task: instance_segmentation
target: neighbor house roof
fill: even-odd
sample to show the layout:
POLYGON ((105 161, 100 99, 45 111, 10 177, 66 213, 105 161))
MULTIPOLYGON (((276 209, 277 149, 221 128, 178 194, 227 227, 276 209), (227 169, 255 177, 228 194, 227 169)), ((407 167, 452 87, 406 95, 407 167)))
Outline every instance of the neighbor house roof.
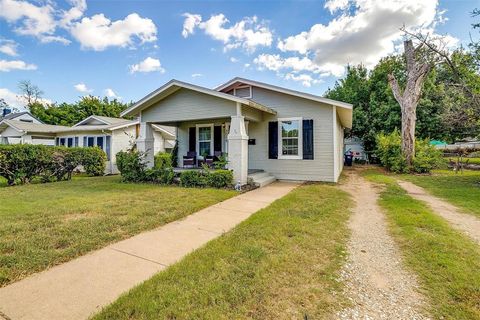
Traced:
POLYGON ((44 124, 40 124, 28 122, 15 121, 9 120, 4 120, 0 122, 0 129, 4 129, 7 125, 19 131, 27 132, 44 133, 57 133, 78 132, 99 131, 106 130, 110 131, 138 124, 138 120, 129 120, 118 118, 108 118, 111 119, 115 119, 114 123, 110 124, 100 125, 83 125, 70 127, 66 126, 44 124))
POLYGON ((47 133, 55 133, 64 131, 70 129, 70 127, 54 125, 42 124, 27 122, 18 121, 10 120, 2 120, 0 123, 0 129, 3 129, 9 126, 18 131, 23 132, 47 133))
POLYGON ((110 125, 124 123, 129 120, 121 118, 110 117, 94 115, 92 115, 88 117, 73 125, 73 127, 76 127, 84 124, 91 120, 96 120, 105 124, 106 125, 110 125))
POLYGON ((180 89, 183 88, 195 91, 213 96, 232 101, 241 103, 241 104, 272 114, 276 114, 276 111, 273 110, 254 101, 238 97, 228 94, 207 88, 172 79, 168 82, 156 90, 152 92, 121 113, 121 116, 127 116, 136 114, 142 110, 163 99, 180 89))
MULTIPOLYGON (((31 116, 31 117, 36 119, 29 111, 24 111, 22 112, 10 113, 5 116, 0 116, 0 121, 5 120, 11 120, 23 115, 27 114, 31 116)), ((41 121, 37 119, 38 120, 36 121, 43 122, 41 121)))
POLYGON ((175 128, 173 127, 161 125, 156 124, 152 124, 152 126, 154 129, 155 130, 163 133, 164 134, 166 138, 175 139, 175 128))

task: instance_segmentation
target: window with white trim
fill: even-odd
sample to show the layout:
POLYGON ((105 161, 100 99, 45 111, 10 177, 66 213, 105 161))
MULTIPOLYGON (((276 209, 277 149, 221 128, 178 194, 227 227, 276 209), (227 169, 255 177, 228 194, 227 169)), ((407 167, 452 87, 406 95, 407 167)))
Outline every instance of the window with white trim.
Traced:
POLYGON ((197 145, 198 155, 200 156, 209 155, 213 155, 213 124, 208 124, 204 125, 197 125, 196 129, 197 131, 197 145))
POLYGON ((278 159, 302 159, 303 153, 303 147, 302 142, 303 137, 302 130, 302 117, 296 117, 294 118, 282 118, 278 119, 278 140, 278 159))

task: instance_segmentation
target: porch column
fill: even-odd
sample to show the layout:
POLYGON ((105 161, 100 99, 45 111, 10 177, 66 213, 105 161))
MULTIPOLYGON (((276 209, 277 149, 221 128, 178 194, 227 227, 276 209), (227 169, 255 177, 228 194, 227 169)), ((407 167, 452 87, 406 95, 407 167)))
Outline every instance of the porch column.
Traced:
POLYGON ((241 107, 240 103, 237 103, 237 115, 231 117, 231 121, 229 133, 227 138, 228 140, 228 168, 233 170, 234 179, 234 183, 240 182, 243 185, 247 183, 248 167, 248 137, 246 133, 244 117, 241 114, 241 107))
POLYGON ((153 130, 150 124, 146 122, 140 122, 140 126, 139 135, 138 139, 136 140, 137 146, 138 151, 146 153, 145 159, 147 168, 152 168, 154 164, 154 143, 153 130))

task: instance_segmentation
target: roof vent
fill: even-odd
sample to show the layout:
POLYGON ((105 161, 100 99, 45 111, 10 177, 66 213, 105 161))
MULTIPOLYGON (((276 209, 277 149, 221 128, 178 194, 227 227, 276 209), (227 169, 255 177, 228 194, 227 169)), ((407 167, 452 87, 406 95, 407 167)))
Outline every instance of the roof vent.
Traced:
POLYGON ((244 87, 239 87, 234 89, 234 95, 241 98, 252 98, 252 90, 251 86, 248 86, 244 87))

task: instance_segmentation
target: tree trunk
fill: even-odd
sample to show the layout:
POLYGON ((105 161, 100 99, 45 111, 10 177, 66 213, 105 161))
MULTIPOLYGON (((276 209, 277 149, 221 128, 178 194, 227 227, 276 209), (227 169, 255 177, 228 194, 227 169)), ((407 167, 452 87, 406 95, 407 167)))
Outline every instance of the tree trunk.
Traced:
POLYGON ((412 165, 415 154, 415 137, 416 109, 421 95, 421 91, 424 79, 431 67, 430 64, 418 62, 416 58, 416 50, 419 48, 414 48, 413 44, 411 40, 404 41, 405 54, 407 67, 407 79, 405 87, 403 91, 401 90, 397 80, 393 74, 389 74, 388 80, 393 92, 394 97, 400 105, 402 116, 402 125, 401 129, 402 145, 402 152, 405 157, 408 166, 412 165))

